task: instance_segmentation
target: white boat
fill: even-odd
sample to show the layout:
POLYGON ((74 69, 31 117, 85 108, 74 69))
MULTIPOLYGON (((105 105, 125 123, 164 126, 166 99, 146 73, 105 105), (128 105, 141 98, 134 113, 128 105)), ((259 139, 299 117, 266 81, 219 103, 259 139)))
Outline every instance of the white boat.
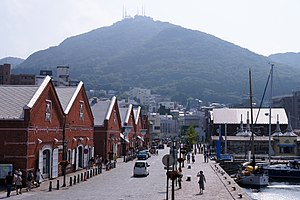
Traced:
POLYGON ((251 164, 247 164, 249 165, 243 166, 244 169, 239 173, 237 175, 235 179, 235 180, 240 186, 251 187, 257 187, 268 186, 269 182, 269 178, 268 173, 260 168, 261 167, 255 166, 253 170, 253 168, 251 164))

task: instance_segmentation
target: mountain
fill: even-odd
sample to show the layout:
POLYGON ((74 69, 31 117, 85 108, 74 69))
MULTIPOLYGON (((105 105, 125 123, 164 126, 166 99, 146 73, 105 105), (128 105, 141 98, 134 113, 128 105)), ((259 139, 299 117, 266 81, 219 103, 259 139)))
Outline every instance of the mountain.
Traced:
POLYGON ((13 68, 18 65, 22 63, 24 60, 24 59, 13 57, 7 57, 0 59, 0 65, 7 64, 11 64, 12 68, 13 68))
MULTIPOLYGON (((270 67, 268 63, 270 62, 269 58, 256 54, 246 49, 203 32, 188 29, 165 22, 155 21, 149 17, 137 16, 133 18, 126 18, 110 26, 101 28, 76 36, 68 38, 58 45, 35 53, 29 56, 16 70, 20 73, 39 73, 39 69, 53 69, 59 65, 69 65, 71 77, 83 80, 87 89, 110 89, 122 91, 126 90, 130 87, 139 87, 152 89, 155 93, 170 95, 173 100, 184 102, 189 97, 199 98, 205 102, 211 101, 225 102, 238 102, 249 94, 248 73, 248 68, 252 67, 253 85, 253 90, 255 98, 260 98, 267 79, 270 67)), ((277 82, 274 80, 274 95, 288 94, 293 90, 299 89, 299 70, 293 67, 277 64, 275 70, 279 73, 281 82, 277 84, 278 88, 275 88, 277 82)))
POLYGON ((283 53, 273 54, 269 56, 270 59, 275 62, 285 64, 290 66, 294 66, 295 67, 300 68, 300 52, 296 53, 292 52, 286 52, 288 53, 283 53))

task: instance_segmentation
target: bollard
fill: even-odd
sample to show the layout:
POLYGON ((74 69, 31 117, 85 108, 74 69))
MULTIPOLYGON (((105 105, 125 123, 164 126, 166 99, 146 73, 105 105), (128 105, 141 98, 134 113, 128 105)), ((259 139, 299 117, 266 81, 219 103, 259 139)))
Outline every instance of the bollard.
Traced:
POLYGON ((86 172, 87 176, 87 179, 89 179, 89 171, 86 172))
POLYGON ((78 173, 77 178, 77 183, 79 183, 80 179, 80 175, 78 173))
POLYGON ((74 185, 76 185, 76 174, 74 177, 74 185))
POLYGON ((95 175, 98 175, 98 169, 96 168, 93 170, 95 171, 95 175))
POLYGON ((188 165, 188 169, 191 169, 191 165, 188 165))
POLYGON ((59 180, 57 180, 57 190, 59 190, 59 180))
POLYGON ((232 187, 232 190, 235 191, 236 189, 236 187, 232 187))
POLYGON ((187 181, 191 181, 191 176, 187 176, 186 182, 187 181))
POLYGON ((83 181, 83 173, 81 173, 81 181, 83 181))
POLYGON ((224 177, 225 181, 227 178, 228 177, 224 177))
POLYGON ((99 170, 99 174, 103 173, 102 172, 102 166, 100 166, 99 170))
POLYGON ((52 181, 50 181, 49 184, 49 191, 52 191, 52 181))
POLYGON ((85 171, 84 173, 84 179, 86 182, 87 179, 87 175, 85 171))
POLYGON ((242 198, 242 194, 240 192, 238 195, 239 198, 242 198))
POLYGON ((72 186, 72 177, 70 177, 70 181, 68 182, 70 182, 70 186, 72 186))
POLYGON ((92 169, 93 175, 94 177, 95 175, 95 169, 92 169))
POLYGON ((94 170, 90 170, 90 177, 93 177, 94 176, 93 171, 94 170))
POLYGON ((231 184, 231 181, 228 181, 228 184, 231 184))

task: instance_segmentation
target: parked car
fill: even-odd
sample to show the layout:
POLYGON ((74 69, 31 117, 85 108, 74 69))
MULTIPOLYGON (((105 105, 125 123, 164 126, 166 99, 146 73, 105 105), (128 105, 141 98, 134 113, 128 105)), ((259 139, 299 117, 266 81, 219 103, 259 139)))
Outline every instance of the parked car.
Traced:
POLYGON ((144 160, 148 159, 149 156, 147 152, 145 151, 140 151, 139 153, 138 151, 137 158, 139 160, 143 160, 144 158, 144 160))
POLYGON ((134 167, 133 171, 133 175, 134 177, 139 176, 148 176, 149 174, 149 167, 150 165, 145 161, 136 161, 134 167))

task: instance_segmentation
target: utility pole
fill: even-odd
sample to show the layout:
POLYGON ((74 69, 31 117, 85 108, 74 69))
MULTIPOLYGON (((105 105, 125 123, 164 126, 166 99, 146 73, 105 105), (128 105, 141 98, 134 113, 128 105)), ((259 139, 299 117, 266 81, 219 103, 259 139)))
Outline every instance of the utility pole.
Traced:
POLYGON ((62 141, 63 140, 63 165, 62 164, 63 171, 62 169, 63 175, 63 183, 62 187, 66 187, 66 165, 67 167, 66 161, 67 163, 66 158, 66 140, 65 136, 66 122, 66 115, 64 115, 63 118, 63 129, 62 131, 63 137, 62 141))
MULTIPOLYGON (((175 154, 176 142, 177 141, 173 140, 172 151, 173 160, 174 160, 172 167, 172 171, 174 174, 175 166, 175 154)), ((174 181, 175 181, 173 177, 172 178, 172 198, 170 199, 174 200, 175 199, 174 195, 175 191, 174 193, 175 187, 174 189, 175 185, 174 187, 174 181)))

